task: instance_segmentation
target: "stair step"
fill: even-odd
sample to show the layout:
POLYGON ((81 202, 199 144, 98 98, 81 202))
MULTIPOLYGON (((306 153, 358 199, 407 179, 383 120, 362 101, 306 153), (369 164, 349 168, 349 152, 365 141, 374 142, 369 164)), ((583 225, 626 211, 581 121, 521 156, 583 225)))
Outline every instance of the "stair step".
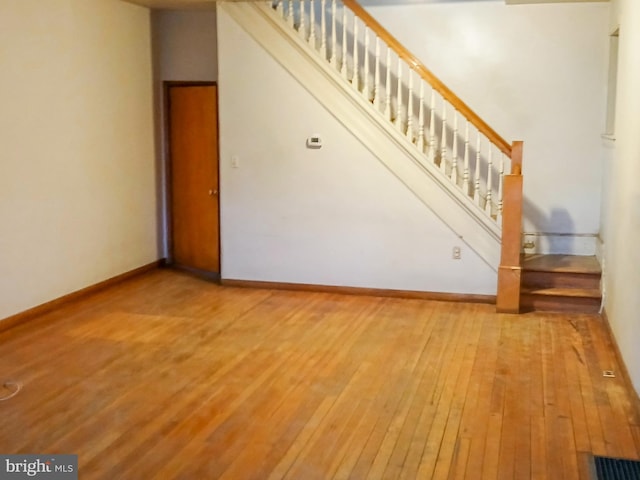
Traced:
POLYGON ((601 299, 600 283, 601 275, 601 268, 596 258, 592 256, 548 255, 524 255, 521 288, 521 311, 528 311, 573 312, 580 313, 597 313, 600 307, 601 299))
POLYGON ((521 294, 521 312, 541 311, 550 312, 565 312, 591 314, 598 314, 600 307, 601 299, 596 297, 572 296, 562 296, 542 295, 527 293, 521 294))
POLYGON ((529 288, 526 287, 522 288, 522 294, 543 296, 548 297, 569 297, 592 298, 599 300, 601 299, 601 293, 599 289, 583 288, 529 288))
POLYGON ((529 271, 525 270, 522 273, 522 286, 528 288, 571 288, 594 289, 599 289, 601 274, 591 274, 568 272, 529 271))

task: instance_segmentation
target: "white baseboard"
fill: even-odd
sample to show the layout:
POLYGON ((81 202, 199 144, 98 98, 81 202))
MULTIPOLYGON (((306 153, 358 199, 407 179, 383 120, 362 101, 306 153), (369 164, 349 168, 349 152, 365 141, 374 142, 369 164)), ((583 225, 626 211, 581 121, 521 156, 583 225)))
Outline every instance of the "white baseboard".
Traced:
POLYGON ((574 234, 556 233, 534 232, 525 232, 523 235, 523 251, 528 254, 555 254, 578 255, 590 256, 597 255, 597 249, 598 238, 597 234, 574 234), (534 247, 530 247, 531 243, 534 247))

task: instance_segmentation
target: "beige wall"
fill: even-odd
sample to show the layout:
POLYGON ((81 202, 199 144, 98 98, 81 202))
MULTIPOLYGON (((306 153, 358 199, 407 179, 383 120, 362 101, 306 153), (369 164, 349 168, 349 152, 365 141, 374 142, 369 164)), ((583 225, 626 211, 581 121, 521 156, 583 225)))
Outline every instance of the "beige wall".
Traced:
POLYGON ((10 0, 0 2, 0 181, 0 319, 148 263, 157 260, 155 170, 154 162, 150 15, 147 9, 111 0, 10 0))
POLYGON ((606 310, 615 336, 637 392, 640 392, 640 297, 640 252, 634 245, 640 236, 640 189, 638 182, 640 175, 640 75, 638 56, 640 50, 640 2, 636 0, 613 0, 610 24, 610 33, 620 27, 615 142, 606 142, 608 146, 604 160, 603 230, 605 274, 606 310))

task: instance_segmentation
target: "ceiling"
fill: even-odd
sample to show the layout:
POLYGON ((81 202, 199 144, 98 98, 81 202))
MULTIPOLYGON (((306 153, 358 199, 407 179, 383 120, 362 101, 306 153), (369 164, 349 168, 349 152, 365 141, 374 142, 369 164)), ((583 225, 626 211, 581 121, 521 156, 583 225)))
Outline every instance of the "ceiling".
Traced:
MULTIPOLYGON (((123 0, 133 3, 151 8, 164 9, 208 9, 212 8, 216 1, 230 1, 228 0, 123 0)), ((565 3, 588 2, 605 2, 610 0, 504 0, 506 4, 524 4, 547 3, 565 3)), ((421 2, 428 3, 428 2, 445 3, 448 1, 475 1, 473 0, 421 0, 421 2)), ((366 0, 361 0, 361 4, 374 3, 366 0)), ((421 3, 414 0, 412 1, 404 0, 408 3, 421 3)), ((234 1, 252 1, 250 0, 231 0, 234 1)), ((401 3, 396 0, 394 3, 401 3)))

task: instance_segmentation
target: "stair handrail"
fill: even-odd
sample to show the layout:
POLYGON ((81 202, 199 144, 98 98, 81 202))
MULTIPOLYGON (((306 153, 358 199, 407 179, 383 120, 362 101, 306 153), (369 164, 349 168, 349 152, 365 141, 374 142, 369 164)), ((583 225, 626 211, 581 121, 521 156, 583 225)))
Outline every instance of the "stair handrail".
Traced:
POLYGON ((437 77, 414 55, 405 47, 372 16, 355 0, 342 0, 343 4, 347 6, 357 16, 401 58, 418 74, 452 105, 486 137, 505 154, 510 157, 512 156, 512 146, 491 127, 437 77))
POLYGON ((496 301, 497 312, 518 313, 520 309, 521 259, 521 235, 523 196, 522 160, 523 148, 523 141, 516 141, 511 145, 491 127, 437 77, 430 70, 390 33, 355 0, 342 0, 345 5, 380 38, 425 81, 481 132, 492 143, 511 159, 511 173, 503 177, 503 198, 501 256, 500 264, 498 268, 498 281, 496 301))
POLYGON ((522 158, 523 142, 519 141, 510 144, 495 131, 428 69, 405 47, 354 0, 342 0, 342 26, 341 57, 338 62, 337 48, 339 43, 336 33, 337 21, 336 0, 320 0, 320 20, 316 22, 315 0, 272 0, 272 7, 287 24, 301 35, 305 42, 334 67, 341 77, 368 101, 416 147, 429 165, 435 166, 488 217, 494 221, 493 226, 501 225, 501 256, 498 268, 498 281, 496 303, 498 312, 518 313, 520 304, 521 244, 523 193, 522 158), (407 91, 402 91, 401 64, 405 65, 422 79, 419 90, 418 127, 414 127, 413 101, 415 93, 412 73, 408 76, 407 91), (458 114, 465 118, 463 165, 462 185, 458 180, 458 114), (385 90, 383 94, 384 106, 379 99, 380 73, 379 69, 380 41, 387 46, 385 90), (395 113, 392 108, 390 63, 392 50, 398 58, 398 75, 395 113), (347 9, 353 16, 352 74, 349 75, 347 43, 347 9), (453 137, 450 166, 447 165, 448 138, 447 125, 447 104, 454 108, 453 137), (443 99, 440 147, 435 132, 435 92, 443 99), (424 83, 432 88, 429 105, 428 142, 425 141, 424 83), (475 165, 471 179, 469 124, 476 128, 475 165), (363 71, 360 77, 358 22, 365 25, 363 71), (375 66, 372 73, 369 61, 370 31, 375 34, 375 66), (489 142, 485 167, 481 163, 481 136, 489 142), (326 2, 330 2, 331 39, 329 43, 326 15, 326 2), (404 93, 408 99, 405 125, 401 108, 404 93), (492 158, 493 147, 503 153, 496 166, 492 158), (309 28, 306 27, 305 4, 309 2, 309 28), (505 156, 510 160, 510 173, 505 172, 505 156), (370 89, 370 73, 374 74, 374 89, 370 89), (483 195, 481 182, 483 176, 486 181, 483 195), (497 189, 491 180, 498 175, 497 189), (494 201, 493 190, 497 190, 497 203, 494 201), (300 22, 295 22, 296 11, 300 22), (299 6, 298 11, 294 7, 295 1, 299 6), (487 174, 480 172, 483 167, 487 174))

